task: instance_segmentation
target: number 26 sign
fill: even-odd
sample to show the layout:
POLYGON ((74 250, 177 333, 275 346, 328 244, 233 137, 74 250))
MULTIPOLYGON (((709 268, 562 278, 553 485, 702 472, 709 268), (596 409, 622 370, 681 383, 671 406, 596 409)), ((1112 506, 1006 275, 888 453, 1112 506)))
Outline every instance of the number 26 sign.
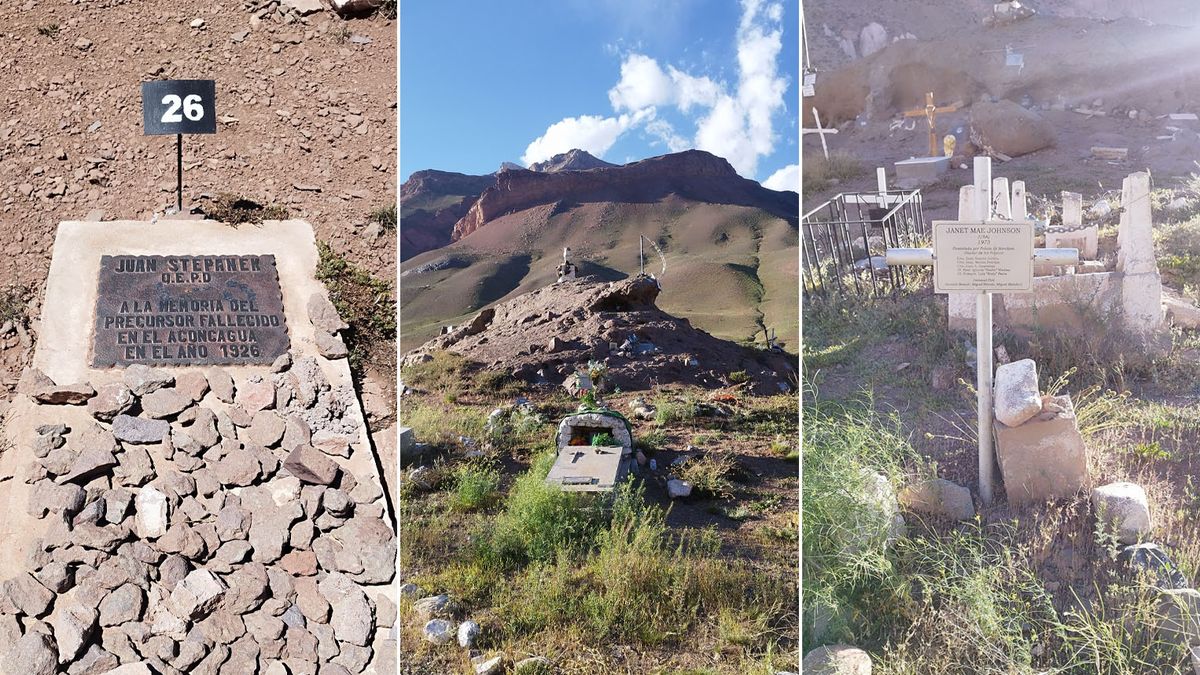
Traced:
POLYGON ((142 83, 144 130, 145 135, 208 134, 216 133, 215 80, 160 80, 142 83))

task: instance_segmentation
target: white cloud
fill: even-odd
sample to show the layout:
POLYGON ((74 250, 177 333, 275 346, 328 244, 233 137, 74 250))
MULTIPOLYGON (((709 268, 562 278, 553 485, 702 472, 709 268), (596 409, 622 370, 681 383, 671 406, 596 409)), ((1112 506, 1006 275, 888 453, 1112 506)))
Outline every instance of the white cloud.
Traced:
POLYGON ((607 93, 616 118, 590 115, 566 118, 549 126, 544 134, 530 143, 523 158, 528 164, 577 147, 601 157, 627 130, 644 124, 647 132, 675 152, 694 146, 725 158, 741 175, 754 178, 760 158, 773 152, 778 137, 774 128, 775 116, 786 110, 784 97, 789 80, 778 72, 778 60, 782 47, 783 6, 777 2, 742 0, 742 12, 736 32, 738 76, 735 90, 706 76, 687 73, 668 63, 665 69, 653 58, 640 53, 628 53, 622 61, 619 80, 607 93), (657 108, 673 107, 696 124, 693 140, 679 133, 671 123, 657 116, 657 108))
POLYGON ((654 108, 649 108, 633 114, 623 114, 616 117, 591 116, 587 115, 564 119, 551 125, 544 134, 530 143, 521 159, 527 165, 548 159, 555 155, 576 148, 584 150, 597 157, 602 157, 612 146, 620 135, 628 129, 654 117, 655 113, 654 108))
MULTIPOLYGON (((670 152, 678 152, 689 149, 692 145, 690 140, 678 134, 670 123, 663 119, 659 118, 648 122, 645 127, 646 131, 654 136, 660 141, 665 143, 670 152)), ((652 142, 652 146, 657 144, 657 142, 652 142)))
POLYGON ((652 58, 639 54, 630 54, 623 62, 621 68, 621 79, 608 93, 610 103, 615 111, 635 111, 671 102, 674 97, 674 83, 652 58))
POLYGON ((765 187, 774 190, 783 191, 787 190, 799 192, 800 188, 800 168, 798 164, 792 164, 778 170, 761 183, 765 187))

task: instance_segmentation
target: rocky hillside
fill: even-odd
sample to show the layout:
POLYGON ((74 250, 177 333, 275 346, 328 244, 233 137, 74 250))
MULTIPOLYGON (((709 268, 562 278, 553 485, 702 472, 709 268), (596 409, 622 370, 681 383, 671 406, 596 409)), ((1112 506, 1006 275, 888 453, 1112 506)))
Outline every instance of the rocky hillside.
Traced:
POLYGON ((425 251, 436 249, 451 243, 451 233, 456 222, 464 216, 478 195, 494 183, 495 175, 478 176, 433 170, 414 172, 401 187, 400 197, 401 205, 400 259, 404 260, 425 251))
POLYGON ((571 247, 581 272, 612 282, 638 272, 638 236, 648 236, 667 258, 665 277, 658 252, 645 245, 651 268, 664 284, 663 307, 721 338, 747 340, 773 326, 784 344, 795 346, 798 225, 798 195, 793 192, 776 192, 737 175, 727 161, 703 151, 686 151, 617 166, 547 172, 511 169, 486 177, 460 177, 436 194, 426 171, 415 175, 402 187, 401 212, 424 212, 401 223, 401 243, 445 237, 450 245, 417 253, 402 249, 402 348, 414 347, 437 333, 441 324, 460 322, 488 304, 538 288, 554 280, 563 247, 571 247), (449 191, 475 179, 492 181, 473 201, 449 191), (461 210, 461 214, 445 233, 429 233, 428 228, 442 226, 461 210), (702 288, 685 280, 704 277, 711 283, 702 288))
POLYGON ((532 171, 549 172, 580 170, 618 166, 599 159, 580 149, 573 149, 565 153, 558 154, 545 161, 531 164, 528 169, 532 171))

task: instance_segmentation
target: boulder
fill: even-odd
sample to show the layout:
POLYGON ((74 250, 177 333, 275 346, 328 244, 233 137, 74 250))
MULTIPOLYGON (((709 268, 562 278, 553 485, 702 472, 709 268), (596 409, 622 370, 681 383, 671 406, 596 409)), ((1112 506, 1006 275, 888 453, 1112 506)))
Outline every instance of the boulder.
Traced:
POLYGON ((994 410, 996 419, 1009 427, 1017 427, 1040 413, 1042 409, 1042 400, 1039 392, 1036 365, 1032 359, 1023 359, 1012 363, 1000 365, 996 370, 994 385, 994 410))
POLYGON ((460 624, 457 631, 458 644, 462 647, 468 649, 473 648, 480 631, 480 627, 478 623, 468 620, 460 624))
POLYGON ((689 497, 692 492, 693 487, 689 482, 679 479, 672 478, 667 483, 667 488, 670 499, 683 498, 689 497))
POLYGON ((315 335, 315 343, 319 354, 326 359, 334 360, 348 357, 348 350, 341 337, 327 333, 318 331, 315 335))
POLYGON ((260 410, 266 409, 274 406, 276 393, 275 388, 271 381, 259 375, 252 375, 243 384, 237 387, 236 401, 248 415, 252 415, 260 410))
POLYGON ((1160 640, 1182 646, 1192 645, 1200 643, 1200 591, 1189 588, 1162 591, 1159 599, 1156 629, 1160 640))
POLYGON ((364 592, 353 580, 342 574, 333 571, 318 583, 319 592, 328 601, 331 608, 330 625, 339 641, 362 646, 370 645, 373 638, 375 623, 374 608, 364 592))
POLYGON ((176 376, 175 388, 183 395, 194 402, 199 402, 205 395, 209 391, 210 387, 208 380, 203 372, 199 371, 188 371, 176 376))
POLYGON ((840 644, 819 647, 809 652, 804 658, 802 663, 801 672, 811 675, 870 675, 872 671, 872 663, 868 654, 864 651, 852 646, 840 644))
POLYGON ((230 374, 226 370, 219 368, 214 368, 206 371, 206 378, 211 390, 217 399, 225 403, 233 403, 235 396, 235 384, 230 374))
POLYGON ((1088 483, 1086 451, 1069 396, 1052 398, 1056 411, 1041 414, 1017 427, 1010 427, 998 421, 993 426, 996 453, 1009 503, 1015 505, 1034 503, 1073 496, 1088 483))
POLYGON ((975 511, 973 500, 969 489, 944 479, 938 478, 918 482, 908 486, 900 493, 898 500, 906 508, 919 513, 955 520, 968 520, 974 517, 975 511))
POLYGON ((1151 532, 1152 524, 1146 493, 1141 486, 1128 482, 1116 482, 1093 489, 1091 500, 1098 520, 1103 519, 1105 530, 1114 533, 1120 543, 1128 545, 1137 543, 1151 532))
POLYGON ((311 295, 307 306, 310 320, 319 331, 332 334, 349 327, 342 319, 333 304, 323 293, 318 292, 311 295))
POLYGON ((1021 156, 1054 145, 1055 137, 1053 127, 1037 113, 1009 100, 1002 100, 994 102, 979 101, 970 108, 971 141, 978 147, 1013 157, 1021 156))
POLYGON ((39 617, 46 613, 54 599, 55 594, 44 586, 34 577, 28 573, 22 573, 0 585, 0 612, 11 614, 22 614, 28 617, 39 617))
POLYGON ((437 645, 442 645, 450 643, 455 637, 455 632, 453 623, 444 619, 432 619, 426 623, 423 629, 423 634, 426 640, 437 645))
POLYGON ((145 600, 142 589, 132 583, 126 583, 110 593, 102 600, 99 606, 99 621, 101 626, 109 627, 140 620, 142 613, 145 608, 145 600))
POLYGON ((864 58, 886 47, 889 43, 888 34, 885 28, 880 24, 876 22, 872 22, 864 27, 861 31, 859 37, 859 54, 864 58))
POLYGON ((1117 559, 1131 572, 1147 575, 1154 587, 1163 590, 1190 588, 1190 582, 1161 547, 1153 543, 1144 543, 1124 547, 1117 559))

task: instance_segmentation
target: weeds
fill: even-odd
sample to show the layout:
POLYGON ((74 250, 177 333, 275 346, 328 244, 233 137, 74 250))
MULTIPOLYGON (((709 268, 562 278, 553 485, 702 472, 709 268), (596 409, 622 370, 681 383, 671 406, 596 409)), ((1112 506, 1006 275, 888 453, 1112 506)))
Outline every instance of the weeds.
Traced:
POLYGON ((377 223, 382 226, 385 231, 390 232, 395 232, 397 225, 397 207, 394 202, 393 204, 375 209, 370 215, 370 220, 377 223))
POLYGON ((316 275, 329 289, 332 302, 342 318, 350 327, 343 335, 349 354, 351 369, 361 374, 363 365, 368 363, 387 372, 395 372, 396 305, 391 282, 376 278, 331 249, 328 243, 318 241, 319 260, 316 275))
POLYGON ((458 466, 454 472, 454 488, 451 504, 456 510, 465 511, 473 511, 482 509, 490 505, 497 495, 497 491, 500 485, 500 472, 493 466, 479 462, 468 462, 458 466))
POLYGON ((33 298, 32 289, 26 286, 10 285, 0 291, 0 325, 10 322, 24 326, 28 323, 28 307, 33 298))
POLYGON ((260 224, 267 220, 284 220, 290 215, 284 207, 276 205, 265 206, 247 198, 226 193, 222 193, 212 199, 211 204, 206 210, 206 217, 234 227, 243 224, 260 224))
POLYGON ((685 461, 677 470, 679 478, 691 484, 694 490, 700 493, 720 498, 732 498, 732 485, 730 478, 735 468, 735 462, 732 457, 726 456, 705 455, 706 456, 685 461))
POLYGON ((863 165, 859 160, 845 153, 836 152, 827 157, 817 157, 807 158, 803 165, 802 183, 803 187, 803 196, 807 198, 812 195, 827 190, 840 182, 860 176, 864 173, 863 165))
POLYGON ((60 30, 60 26, 56 23, 38 27, 37 30, 40 35, 52 39, 56 39, 60 30))

